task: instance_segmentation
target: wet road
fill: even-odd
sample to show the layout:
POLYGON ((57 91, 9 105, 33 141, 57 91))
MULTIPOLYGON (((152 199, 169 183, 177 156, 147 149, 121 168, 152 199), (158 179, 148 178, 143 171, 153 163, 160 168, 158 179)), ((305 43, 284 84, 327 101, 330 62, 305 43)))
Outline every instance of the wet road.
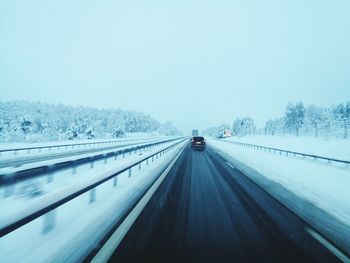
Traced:
POLYGON ((161 185, 112 256, 110 262, 339 262, 336 257, 317 241, 305 230, 308 226, 296 216, 223 159, 210 148, 203 151, 192 150, 187 147, 161 185))

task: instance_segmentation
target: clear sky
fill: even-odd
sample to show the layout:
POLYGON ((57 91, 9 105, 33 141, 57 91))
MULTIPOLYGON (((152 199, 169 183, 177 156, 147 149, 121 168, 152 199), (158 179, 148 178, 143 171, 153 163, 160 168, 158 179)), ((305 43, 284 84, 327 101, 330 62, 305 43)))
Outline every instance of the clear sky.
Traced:
POLYGON ((288 102, 302 101, 306 104, 315 104, 328 106, 350 99, 350 0, 289 0, 173 1, 126 1, 108 0, 94 1, 82 0, 38 1, 1 0, 0 5, 0 100, 23 100, 95 106, 101 108, 117 108, 137 110, 150 114, 161 121, 170 120, 185 133, 195 127, 201 129, 224 122, 232 122, 237 116, 252 116, 261 126, 267 118, 281 116, 288 102))

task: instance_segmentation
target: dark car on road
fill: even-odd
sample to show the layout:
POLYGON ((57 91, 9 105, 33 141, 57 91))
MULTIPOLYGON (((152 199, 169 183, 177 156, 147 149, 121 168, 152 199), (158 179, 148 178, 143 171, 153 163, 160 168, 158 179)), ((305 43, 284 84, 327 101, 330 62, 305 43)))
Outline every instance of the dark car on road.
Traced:
POLYGON ((205 138, 201 136, 194 136, 193 138, 192 136, 191 143, 191 148, 195 149, 199 149, 204 150, 206 146, 205 138))

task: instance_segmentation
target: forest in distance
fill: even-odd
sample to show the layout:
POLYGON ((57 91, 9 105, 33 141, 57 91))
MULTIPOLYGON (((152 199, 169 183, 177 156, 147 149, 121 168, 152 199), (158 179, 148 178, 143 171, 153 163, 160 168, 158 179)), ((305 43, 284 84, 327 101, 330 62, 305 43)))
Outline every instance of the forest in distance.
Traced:
POLYGON ((37 142, 67 140, 103 138, 124 138, 127 134, 140 133, 154 133, 169 136, 179 135, 180 131, 169 122, 161 123, 149 115, 134 111, 126 111, 119 109, 98 109, 90 107, 79 106, 75 107, 61 104, 51 104, 36 102, 35 103, 24 101, 0 101, 0 142, 12 143, 13 142, 37 142))
POLYGON ((304 106, 303 102, 292 103, 288 103, 285 109, 284 115, 280 117, 270 119, 266 121, 264 127, 257 127, 253 117, 237 117, 231 124, 227 123, 212 127, 205 130, 204 134, 212 136, 220 137, 224 130, 228 129, 232 130, 233 135, 240 137, 248 135, 293 135, 298 136, 303 135, 307 135, 315 137, 337 137, 348 138, 348 130, 350 127, 350 101, 338 104, 332 107, 324 107, 313 105, 304 106))

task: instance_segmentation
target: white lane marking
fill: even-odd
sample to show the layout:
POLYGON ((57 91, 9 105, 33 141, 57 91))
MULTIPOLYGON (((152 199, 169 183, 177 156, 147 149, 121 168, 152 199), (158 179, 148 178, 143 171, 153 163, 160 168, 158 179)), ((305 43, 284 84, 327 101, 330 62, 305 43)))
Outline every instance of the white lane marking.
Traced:
POLYGON ((225 163, 233 169, 235 169, 235 168, 231 163, 227 162, 225 163))
POLYGON ((177 160, 186 147, 183 147, 175 157, 172 162, 168 165, 164 172, 160 175, 156 181, 149 189, 139 202, 126 218, 107 241, 105 244, 95 256, 91 262, 98 263, 104 262, 108 262, 108 261, 121 242, 146 205, 160 185, 171 169, 174 165, 177 160))
POLYGON ((318 241, 325 247, 330 251, 339 259, 343 262, 350 263, 350 259, 343 253, 328 241, 315 231, 312 229, 308 227, 306 227, 305 230, 313 237, 318 241))

